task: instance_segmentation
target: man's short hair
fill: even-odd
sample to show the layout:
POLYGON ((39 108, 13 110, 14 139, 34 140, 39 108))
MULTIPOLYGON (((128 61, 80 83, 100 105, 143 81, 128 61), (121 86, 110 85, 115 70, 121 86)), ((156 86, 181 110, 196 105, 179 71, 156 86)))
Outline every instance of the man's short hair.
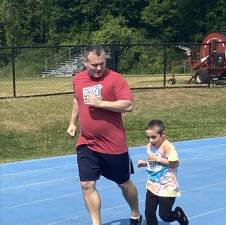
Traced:
POLYGON ((165 133, 165 126, 163 122, 160 120, 157 119, 149 121, 146 127, 146 129, 151 129, 155 127, 158 127, 159 129, 159 134, 163 134, 164 131, 165 133))
POLYGON ((88 58, 89 53, 92 52, 96 54, 98 56, 100 56, 103 52, 105 55, 105 51, 103 47, 99 45, 88 45, 87 47, 86 45, 85 52, 85 60, 89 59, 88 58))

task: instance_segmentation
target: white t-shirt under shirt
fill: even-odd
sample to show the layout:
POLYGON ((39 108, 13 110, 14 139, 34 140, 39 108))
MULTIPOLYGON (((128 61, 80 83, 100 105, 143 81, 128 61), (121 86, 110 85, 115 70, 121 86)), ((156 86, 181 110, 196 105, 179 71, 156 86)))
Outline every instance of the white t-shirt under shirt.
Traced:
MULTIPOLYGON (((172 168, 166 165, 163 165, 154 161, 148 161, 147 174, 148 174, 147 189, 157 196, 168 197, 176 197, 180 196, 180 192, 179 187, 177 180, 177 168, 172 168)), ((150 144, 147 145, 147 154, 154 154, 158 157, 165 158, 169 160, 167 161, 177 161, 179 160, 178 155, 175 148, 168 140, 164 140, 160 147, 158 148, 155 147, 150 144)))

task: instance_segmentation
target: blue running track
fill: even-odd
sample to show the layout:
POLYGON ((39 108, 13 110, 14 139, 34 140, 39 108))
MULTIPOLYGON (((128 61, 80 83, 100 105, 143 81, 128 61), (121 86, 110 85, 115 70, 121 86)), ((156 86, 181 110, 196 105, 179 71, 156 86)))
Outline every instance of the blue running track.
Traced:
MULTIPOLYGON (((76 155, 68 155, 70 156, 55 157, 1 164, 0 171, 0 225, 90 225, 91 222, 84 204, 79 182, 78 172, 76 162, 76 155)), ((226 225, 226 137, 179 142, 175 143, 180 157, 180 166, 178 171, 178 175, 182 196, 176 200, 175 206, 180 205, 184 208, 190 220, 190 225, 226 225)), ((97 187, 101 196, 102 202, 102 207, 101 212, 104 225, 129 225, 128 219, 130 214, 128 206, 123 198, 119 189, 115 184, 102 177, 98 182, 97 187)), ((142 214, 144 210, 146 175, 145 168, 140 169, 136 168, 136 161, 139 159, 144 159, 146 154, 144 147, 130 148, 131 157, 134 163, 135 173, 132 178, 138 189, 139 197, 139 202, 142 214)), ((159 218, 159 225, 165 225, 170 223, 164 223, 159 218)), ((179 224, 175 222, 173 224, 179 224)))

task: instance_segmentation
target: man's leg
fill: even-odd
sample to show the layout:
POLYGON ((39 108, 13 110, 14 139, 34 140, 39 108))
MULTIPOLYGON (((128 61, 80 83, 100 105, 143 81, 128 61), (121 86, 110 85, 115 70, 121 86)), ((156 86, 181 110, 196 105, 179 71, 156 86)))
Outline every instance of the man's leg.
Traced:
POLYGON ((132 180, 128 180, 128 181, 122 184, 119 184, 120 189, 121 188, 123 195, 125 199, 128 203, 131 209, 131 217, 139 217, 140 215, 139 209, 138 206, 138 197, 137 190, 135 186, 131 181, 132 180))
POLYGON ((83 193, 84 200, 87 208, 91 217, 93 225, 101 225, 101 221, 100 212, 101 202, 100 197, 96 189, 96 182, 94 181, 80 181, 81 186, 83 193))
POLYGON ((102 157, 102 164, 101 171, 102 175, 118 184, 118 185, 121 189, 124 197, 128 203, 131 209, 131 213, 130 224, 133 225, 138 225, 142 224, 142 216, 139 211, 138 206, 138 199, 137 190, 133 183, 131 182, 130 177, 131 173, 133 173, 132 163, 129 156, 128 152, 118 155, 108 155, 104 154, 102 157))
POLYGON ((78 167, 79 171, 80 183, 83 193, 84 200, 87 208, 91 217, 93 224, 94 225, 101 225, 100 210, 101 204, 100 197, 96 189, 96 180, 98 180, 100 176, 100 163, 98 158, 97 153, 91 150, 85 145, 80 145, 77 149, 77 159, 78 167))

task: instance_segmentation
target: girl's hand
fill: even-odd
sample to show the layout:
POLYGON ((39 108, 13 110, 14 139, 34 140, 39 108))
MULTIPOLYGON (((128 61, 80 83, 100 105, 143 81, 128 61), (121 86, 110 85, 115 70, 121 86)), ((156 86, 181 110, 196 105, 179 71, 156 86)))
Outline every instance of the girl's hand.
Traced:
POLYGON ((147 165, 147 161, 143 160, 138 160, 137 162, 137 166, 138 168, 142 167, 146 167, 147 165))
POLYGON ((157 157, 153 154, 148 154, 148 161, 156 161, 157 157))

